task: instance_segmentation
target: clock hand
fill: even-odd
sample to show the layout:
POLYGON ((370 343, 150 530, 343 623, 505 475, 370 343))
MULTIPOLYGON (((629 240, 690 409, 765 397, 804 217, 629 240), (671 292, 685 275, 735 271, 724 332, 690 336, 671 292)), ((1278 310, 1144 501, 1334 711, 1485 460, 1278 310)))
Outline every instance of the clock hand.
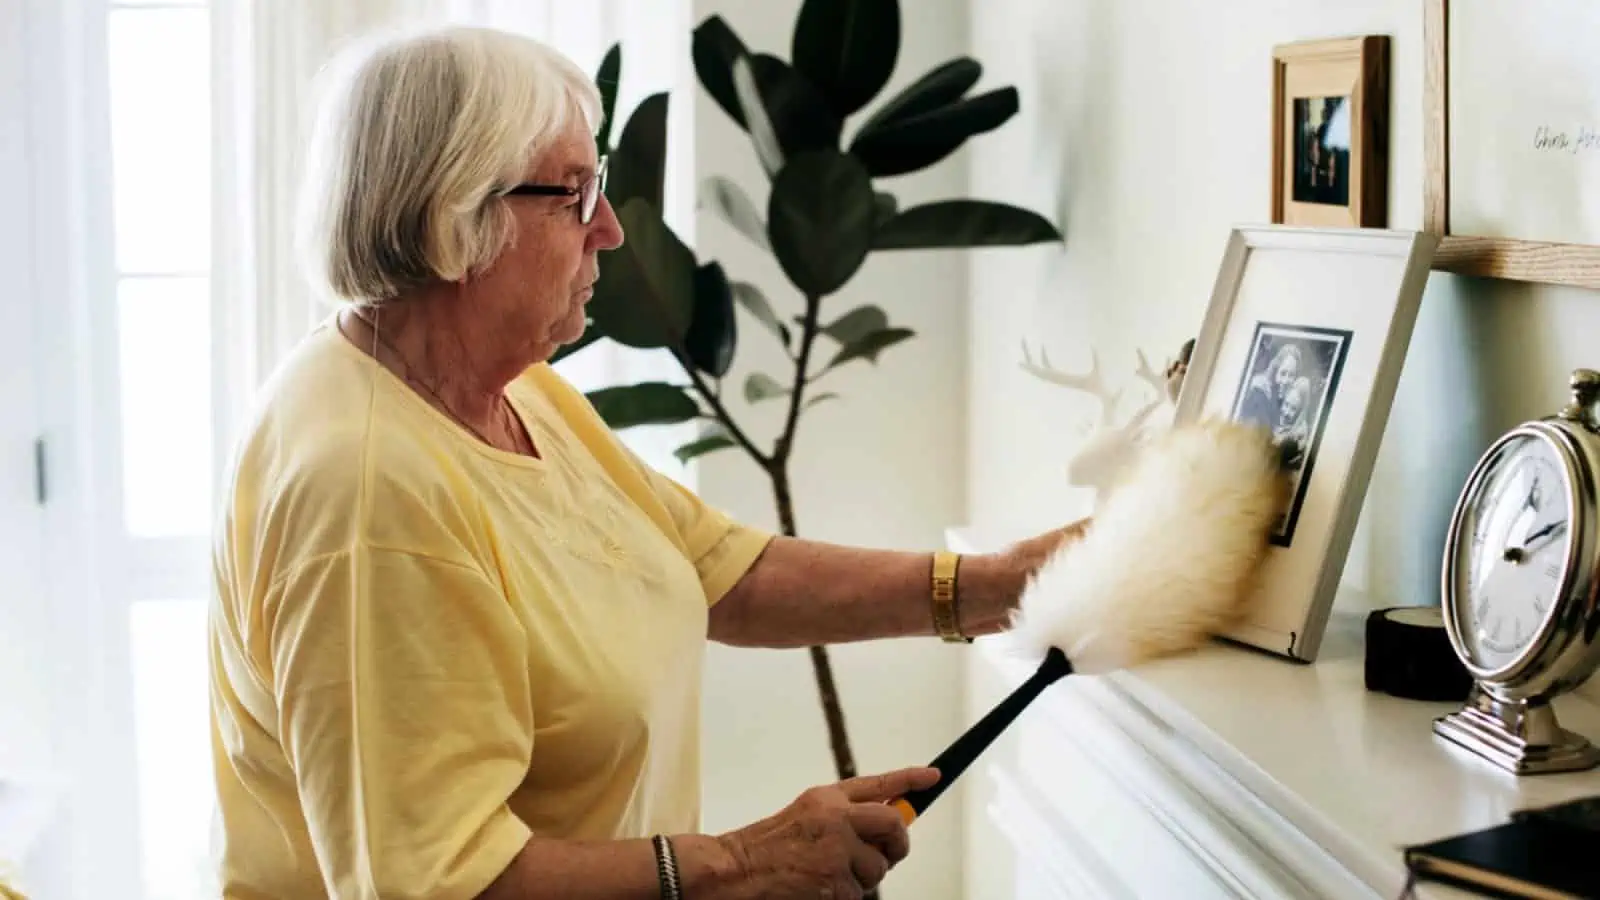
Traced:
POLYGON ((1527 536, 1520 547, 1507 547, 1502 555, 1505 560, 1514 563, 1520 563, 1538 550, 1553 542, 1565 528, 1567 524, 1566 520, 1559 520, 1549 524, 1527 536), (1542 537, 1546 539, 1536 547, 1533 543, 1542 537))
POLYGON ((1565 528, 1567 524, 1566 520, 1558 520, 1540 529, 1527 537, 1523 543, 1523 551, 1530 554, 1536 550, 1554 541, 1565 528), (1547 538, 1536 549, 1534 542, 1541 538, 1547 538))

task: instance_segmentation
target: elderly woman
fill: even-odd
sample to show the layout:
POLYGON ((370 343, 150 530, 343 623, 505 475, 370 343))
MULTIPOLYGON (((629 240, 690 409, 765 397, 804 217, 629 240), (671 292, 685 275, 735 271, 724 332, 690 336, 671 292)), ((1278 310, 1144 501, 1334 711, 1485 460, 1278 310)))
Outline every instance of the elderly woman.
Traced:
POLYGON ((600 254, 624 240, 603 190, 605 161, 596 157, 597 91, 582 71, 536 41, 487 30, 450 28, 372 44, 338 69, 309 154, 307 243, 315 282, 344 302, 288 356, 266 385, 235 457, 217 538, 215 603, 211 620, 213 731, 225 898, 771 898, 858 897, 908 853, 908 833, 886 801, 938 779, 931 769, 909 769, 812 788, 772 817, 722 835, 699 834, 701 673, 705 640, 771 648, 941 633, 947 637, 999 631, 1030 574, 1068 532, 1050 532, 998 554, 969 557, 956 570, 958 607, 948 605, 949 559, 775 537, 732 521, 627 452, 589 405, 546 364, 557 347, 580 336, 600 254))

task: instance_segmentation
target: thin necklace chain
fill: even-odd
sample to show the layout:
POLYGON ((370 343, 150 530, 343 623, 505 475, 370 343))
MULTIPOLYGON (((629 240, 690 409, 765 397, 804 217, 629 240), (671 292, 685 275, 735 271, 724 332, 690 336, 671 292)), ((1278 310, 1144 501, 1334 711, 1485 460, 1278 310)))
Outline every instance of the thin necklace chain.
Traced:
MULTIPOLYGON (((352 306, 351 314, 364 323, 373 332, 373 344, 370 352, 376 362, 378 358, 377 347, 380 343, 399 360, 404 368, 406 381, 422 388, 448 416, 467 429, 486 444, 496 446, 494 442, 475 426, 459 415, 441 395, 420 377, 414 374, 409 359, 384 337, 376 322, 381 313, 375 309, 373 319, 369 319, 352 306)), ((513 432, 511 436, 513 443, 521 443, 513 432)), ((501 399, 502 404, 508 403, 502 394, 501 399)))

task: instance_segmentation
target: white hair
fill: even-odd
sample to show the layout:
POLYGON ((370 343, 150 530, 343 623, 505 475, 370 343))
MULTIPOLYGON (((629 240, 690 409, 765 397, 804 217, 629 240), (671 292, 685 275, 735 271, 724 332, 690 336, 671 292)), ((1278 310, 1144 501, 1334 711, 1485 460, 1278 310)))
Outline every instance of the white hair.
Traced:
POLYGON ((509 210, 496 194, 520 181, 527 165, 567 132, 576 116, 582 116, 591 134, 600 126, 601 102, 593 80, 559 52, 532 38, 487 28, 448 26, 403 34, 376 36, 348 47, 319 74, 321 96, 307 158, 298 211, 298 246, 314 286, 346 301, 372 304, 390 300, 407 290, 439 281, 455 281, 490 264, 508 244, 513 232, 509 210))

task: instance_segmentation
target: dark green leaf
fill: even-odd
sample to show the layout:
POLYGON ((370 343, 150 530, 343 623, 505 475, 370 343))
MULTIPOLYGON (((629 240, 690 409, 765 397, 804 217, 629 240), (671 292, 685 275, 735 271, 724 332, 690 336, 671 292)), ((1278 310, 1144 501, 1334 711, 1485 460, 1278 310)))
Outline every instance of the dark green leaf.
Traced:
POLYGON ((704 20, 694 31, 692 39, 692 57, 697 76, 701 84, 719 106, 741 127, 745 127, 746 122, 735 90, 732 71, 734 61, 747 53, 745 45, 720 16, 714 15, 704 20))
POLYGON ((1016 246, 1062 240, 1062 235, 1050 222, 1034 212, 1005 204, 978 200, 949 200, 912 207, 900 213, 878 229, 874 245, 875 249, 951 248, 989 246, 1016 246))
POLYGON ((576 341, 559 347, 548 361, 552 365, 576 353, 597 341, 603 336, 590 320, 583 333, 576 341))
POLYGON ((609 170, 606 194, 613 207, 619 209, 635 197, 646 199, 657 209, 664 209, 663 201, 667 147, 668 94, 659 92, 648 97, 637 106, 623 128, 608 164, 609 170))
POLYGON ((895 216, 898 211, 898 200, 893 194, 878 191, 875 195, 875 214, 874 219, 876 227, 880 227, 895 216))
POLYGON ((967 99, 935 110, 869 130, 863 129, 851 144, 850 151, 859 157, 873 176, 882 177, 913 172, 934 164, 952 153, 971 137, 997 128, 1018 111, 1018 96, 1015 88, 1004 88, 967 99))
MULTIPOLYGON (((785 62, 770 54, 756 53, 746 57, 761 106, 771 124, 783 160, 810 150, 838 150, 842 131, 842 120, 808 81, 785 62)), ((740 86, 739 65, 735 63, 735 82, 752 136, 757 137, 751 109, 740 86)))
POLYGON ((961 98, 982 76, 982 66, 971 57, 961 57, 942 64, 906 88, 878 109, 859 129, 859 134, 876 131, 889 124, 899 122, 952 104, 961 98))
POLYGON ((914 336, 914 332, 909 329, 899 328, 886 328, 866 335, 841 349, 824 371, 831 369, 855 359, 862 358, 876 364, 878 354, 884 349, 914 336))
POLYGON ((674 454, 680 462, 686 463, 699 456, 722 449, 737 447, 736 441, 724 434, 714 434, 682 445, 675 450, 674 454))
POLYGON ((698 267, 694 274, 694 307, 692 319, 685 339, 685 352, 692 363, 699 369, 717 378, 723 377, 731 365, 734 356, 737 334, 733 298, 728 280, 720 263, 712 262, 698 267))
POLYGON ((726 176, 712 175, 702 181, 700 194, 701 204, 712 209, 727 223, 764 250, 771 251, 766 224, 760 212, 739 185, 726 176))
POLYGON ((814 151, 792 158, 776 176, 769 199, 768 222, 774 253, 789 280, 808 296, 821 297, 835 292, 860 268, 873 242, 875 201, 869 174, 854 157, 834 151, 814 151))
POLYGON ((765 295, 752 283, 735 281, 730 284, 734 299, 768 328, 787 349, 791 339, 789 330, 779 319, 765 295))
POLYGON ((805 0, 795 25, 791 55, 795 68, 826 98, 836 115, 842 119, 862 108, 873 99, 888 81, 894 69, 901 40, 900 10, 898 0, 805 0))
POLYGON ((650 348, 681 345, 693 316, 695 260, 692 253, 663 221, 655 207, 646 200, 638 197, 628 200, 617 213, 628 239, 620 248, 599 255, 600 276, 586 311, 602 334, 628 346, 650 348))
POLYGON ((595 82, 601 96, 601 127, 596 138, 598 152, 603 155, 611 152, 610 140, 618 90, 620 83, 621 47, 620 43, 614 43, 605 54, 595 77, 595 82))
POLYGON ((868 304, 856 308, 822 328, 822 332, 842 345, 847 345, 857 342, 868 335, 888 328, 888 319, 886 314, 879 306, 868 304))
POLYGON ((757 372, 748 376, 744 386, 744 394, 747 402, 752 403, 787 395, 790 390, 768 375, 757 372))
POLYGON ((597 389, 586 394, 600 416, 611 428, 619 430, 642 425, 676 424, 696 418, 700 413, 697 405, 681 386, 664 382, 643 382, 630 385, 597 389))
POLYGON ((830 399, 836 399, 840 397, 837 393, 829 392, 824 392, 815 395, 806 400, 803 408, 808 410, 813 406, 830 399))

